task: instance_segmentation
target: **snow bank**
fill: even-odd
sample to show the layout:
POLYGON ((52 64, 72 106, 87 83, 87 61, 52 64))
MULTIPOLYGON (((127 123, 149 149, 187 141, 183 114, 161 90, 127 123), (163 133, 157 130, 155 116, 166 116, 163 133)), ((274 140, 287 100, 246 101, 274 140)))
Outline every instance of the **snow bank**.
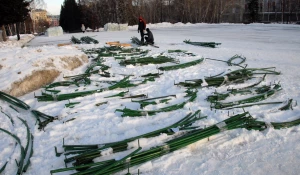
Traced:
POLYGON ((63 31, 62 27, 58 26, 59 27, 51 27, 46 30, 46 36, 50 37, 55 36, 59 36, 63 35, 63 31))
MULTIPOLYGON (((197 24, 187 23, 185 24, 180 22, 172 24, 173 23, 165 22, 161 22, 163 23, 159 23, 151 24, 153 23, 146 24, 146 28, 151 28, 149 29, 157 28, 161 28, 176 27, 191 26, 199 25, 199 23, 197 24)), ((128 26, 128 29, 135 30, 137 30, 138 26, 139 25, 134 25, 132 26, 128 26)))
MULTIPOLYGON (((0 48, 11 48, 24 46, 24 45, 34 38, 34 35, 28 34, 22 34, 21 36, 20 34, 20 39, 18 42, 16 34, 15 36, 10 36, 8 40, 4 42, 0 42, 0 48)), ((2 35, 1 36, 2 38, 2 35)))
POLYGON ((86 55, 76 48, 72 46, 57 47, 55 46, 42 46, 44 47, 32 48, 27 48, 27 47, 16 49, 5 49, 1 50, 0 55, 1 64, 0 75, 1 73, 0 81, 2 82, 0 86, 0 90, 10 94, 14 96, 20 96, 28 93, 38 89, 41 87, 51 83, 62 73, 70 72, 75 69, 88 62, 88 59, 86 55), (28 69, 29 66, 32 69, 28 69), (17 69, 13 69, 17 67, 17 69))
POLYGON ((124 24, 112 23, 108 23, 104 25, 104 30, 107 31, 121 31, 128 30, 128 24, 124 24))

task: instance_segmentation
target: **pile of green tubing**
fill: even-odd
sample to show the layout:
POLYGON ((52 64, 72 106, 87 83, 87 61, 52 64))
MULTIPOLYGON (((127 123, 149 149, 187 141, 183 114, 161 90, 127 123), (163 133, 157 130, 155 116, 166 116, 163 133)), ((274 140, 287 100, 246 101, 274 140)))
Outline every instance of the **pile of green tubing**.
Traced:
POLYGON ((79 97, 82 97, 96 93, 102 92, 105 90, 101 89, 97 89, 99 90, 94 90, 79 92, 64 94, 52 94, 42 93, 42 95, 36 96, 34 97, 39 101, 58 101, 67 100, 79 97))
POLYGON ((282 104, 284 105, 280 107, 276 110, 278 111, 281 111, 293 109, 293 99, 289 99, 286 101, 280 101, 259 103, 253 103, 244 105, 240 105, 224 108, 227 110, 237 108, 242 108, 254 106, 268 105, 273 104, 282 104))
POLYGON ((130 91, 123 91, 117 94, 111 95, 103 98, 107 98, 118 97, 123 97, 130 91))
POLYGON ((213 95, 209 95, 206 100, 212 103, 219 101, 224 100, 230 96, 230 95, 243 94, 241 95, 250 94, 260 94, 265 93, 271 89, 271 85, 268 86, 264 85, 260 87, 242 88, 244 89, 230 90, 230 91, 226 93, 222 93, 214 92, 213 95))
POLYGON ((220 86, 225 84, 234 83, 240 83, 245 81, 246 80, 253 78, 253 75, 260 74, 265 74, 263 75, 270 74, 278 75, 281 73, 269 69, 274 69, 272 68, 246 68, 242 69, 239 69, 226 74, 224 76, 210 77, 203 79, 206 81, 204 81, 201 79, 187 80, 184 82, 180 82, 176 85, 180 85, 185 87, 194 88, 205 86, 205 87, 214 86, 220 86))
POLYGON ((131 40, 131 42, 140 46, 144 45, 144 43, 140 41, 137 37, 132 37, 131 40))
POLYGON ((149 74, 141 75, 141 77, 152 77, 156 78, 163 74, 164 73, 147 73, 149 74))
POLYGON ((181 64, 169 66, 160 67, 157 69, 161 70, 166 71, 172 70, 181 69, 193 66, 203 62, 204 58, 203 58, 189 62, 181 64))
POLYGON ((133 58, 125 60, 121 60, 119 64, 123 66, 130 65, 138 65, 136 64, 140 65, 155 64, 160 64, 168 62, 177 62, 174 58, 163 56, 156 56, 158 57, 153 58, 155 57, 149 57, 133 58))
POLYGON ((147 55, 147 52, 148 54, 149 50, 144 50, 136 48, 132 48, 126 49, 116 46, 112 46, 110 47, 105 47, 101 48, 84 50, 85 53, 90 55, 90 57, 94 57, 95 56, 92 54, 97 54, 97 57, 94 59, 92 60, 102 62, 105 60, 102 58, 107 57, 113 57, 116 59, 126 59, 126 56, 139 56, 139 57, 147 55))
MULTIPOLYGON (((202 119, 207 117, 200 117, 200 110, 199 110, 194 113, 190 113, 182 119, 175 123, 169 126, 144 134, 130 138, 126 139, 122 141, 115 142, 102 144, 84 145, 67 145, 63 144, 64 151, 64 155, 72 155, 77 154, 77 155, 69 157, 65 159, 65 163, 69 163, 75 161, 74 165, 81 165, 91 161, 95 158, 99 157, 101 155, 101 151, 103 151, 111 147, 114 153, 124 151, 128 149, 128 143, 137 140, 141 138, 147 138, 154 137, 158 136, 163 133, 170 135, 174 134, 178 131, 185 131, 189 132, 198 127, 191 127, 191 126, 194 122, 202 119)), ((63 153, 57 153, 58 156, 63 153)))
MULTIPOLYGON (((87 91, 70 93, 66 94, 53 94, 41 93, 43 94, 39 96, 35 96, 35 99, 36 97, 38 101, 58 101, 67 100, 79 97, 82 97, 96 93, 99 93, 104 91, 111 90, 119 88, 125 88, 137 86, 137 84, 134 84, 129 80, 129 76, 126 76, 125 78, 118 82, 113 85, 109 86, 108 88, 104 88, 100 89, 87 91)), ((142 83, 144 83, 143 81, 142 83)))
POLYGON ((270 125, 260 121, 257 121, 247 112, 235 115, 223 121, 209 127, 202 129, 196 129, 183 135, 165 142, 165 144, 161 146, 154 147, 148 150, 140 151, 142 147, 140 147, 128 155, 121 159, 117 160, 113 159, 95 163, 91 161, 91 162, 87 164, 83 164, 74 167, 51 170, 50 173, 56 173, 73 170, 79 171, 73 174, 75 175, 98 174, 112 174, 123 170, 129 167, 135 166, 152 160, 160 157, 166 154, 176 151, 196 142, 225 131, 227 130, 231 130, 240 128, 244 128, 248 130, 252 130, 263 131, 271 125, 275 129, 280 129, 294 126, 300 124, 300 119, 288 122, 279 123, 271 122, 270 125))
POLYGON ((49 122, 54 122, 52 121, 59 119, 56 117, 50 116, 40 112, 36 110, 33 110, 31 111, 32 113, 36 118, 38 122, 39 127, 37 128, 41 130, 45 128, 47 124, 51 123, 49 122))
POLYGON ((259 94, 248 98, 235 101, 231 102, 221 102, 217 101, 212 103, 211 107, 215 108, 216 109, 228 109, 226 108, 237 106, 241 104, 252 103, 258 102, 264 100, 275 93, 276 92, 281 90, 281 86, 278 84, 276 84, 272 89, 266 90, 266 91, 262 93, 257 93, 259 94))
POLYGON ((100 43, 96 40, 88 36, 83 36, 85 37, 81 37, 80 39, 82 42, 83 43, 88 44, 95 43, 93 44, 97 44, 100 43))
MULTIPOLYGON (((24 147, 22 145, 20 140, 17 136, 10 132, 4 129, 0 128, 0 132, 1 131, 9 135, 14 138, 15 142, 16 140, 18 144, 19 144, 21 152, 20 154, 20 158, 18 162, 18 169, 17 174, 22 174, 23 172, 24 165, 24 161, 26 154, 24 147)), ((1 168, 2 172, 5 168, 7 164, 7 161, 6 164, 1 168)))
POLYGON ((154 115, 158 113, 164 112, 168 112, 183 108, 184 107, 186 103, 194 101, 197 96, 197 91, 193 91, 189 90, 188 89, 186 97, 190 97, 189 98, 187 101, 177 104, 154 110, 148 111, 142 110, 144 111, 138 110, 134 110, 126 108, 122 109, 116 109, 117 112, 122 112, 122 117, 126 117, 127 116, 132 117, 143 116, 150 115, 150 116, 154 115))
POLYGON ((82 82, 85 85, 91 84, 91 80, 88 77, 92 74, 98 73, 99 71, 100 70, 104 72, 106 72, 104 71, 110 68, 110 67, 103 64, 98 61, 89 66, 86 70, 84 74, 69 76, 64 76, 64 78, 70 79, 70 81, 66 81, 56 82, 50 84, 46 86, 45 85, 45 90, 52 93, 56 94, 60 92, 59 90, 54 90, 50 88, 53 88, 63 86, 67 86, 76 85, 78 88, 82 82), (99 70, 93 70, 96 66, 100 67, 99 70))
POLYGON ((193 45, 197 46, 201 46, 206 47, 214 48, 219 45, 221 45, 221 43, 209 42, 192 42, 189 40, 184 40, 184 43, 193 45))
POLYGON ((75 44, 81 44, 81 41, 77 38, 73 36, 71 38, 71 42, 75 44))
POLYGON ((1 99, 7 102, 16 106, 25 110, 31 109, 29 108, 31 107, 24 102, 12 96, 1 91, 0 92, 0 99, 1 99))
POLYGON ((90 44, 92 43, 97 44, 100 43, 96 40, 88 36, 81 37, 80 40, 73 36, 71 38, 71 42, 75 44, 90 44))
POLYGON ((169 95, 167 96, 157 97, 145 99, 137 101, 131 101, 134 102, 139 103, 141 107, 142 108, 143 108, 148 105, 155 105, 159 103, 169 103, 167 102, 171 100, 172 99, 168 97, 175 97, 176 99, 176 95, 169 95), (157 100, 157 99, 162 99, 158 101, 157 100))
MULTIPOLYGON (((0 99, 1 99, 7 102, 25 110, 29 110, 30 108, 31 107, 24 102, 10 95, 0 91, 0 99)), ((36 110, 31 110, 32 114, 36 117, 39 125, 39 129, 43 129, 47 124, 57 119, 57 117, 53 117, 45 114, 36 110)))
POLYGON ((196 56, 196 55, 185 50, 182 50, 178 49, 176 50, 168 50, 168 53, 183 53, 190 56, 196 56))
MULTIPOLYGON (((33 153, 33 138, 34 138, 32 134, 26 121, 18 117, 19 120, 25 125, 26 129, 27 142, 25 148, 22 146, 20 138, 18 137, 14 134, 4 129, 0 128, 0 132, 1 131, 9 135, 10 136, 19 144, 21 152, 20 154, 20 158, 18 162, 18 169, 17 174, 21 174, 24 172, 26 172, 30 164, 30 158, 32 157, 33 153)), ((2 173, 4 171, 6 166, 8 162, 8 159, 5 164, 0 168, 0 173, 2 173)))

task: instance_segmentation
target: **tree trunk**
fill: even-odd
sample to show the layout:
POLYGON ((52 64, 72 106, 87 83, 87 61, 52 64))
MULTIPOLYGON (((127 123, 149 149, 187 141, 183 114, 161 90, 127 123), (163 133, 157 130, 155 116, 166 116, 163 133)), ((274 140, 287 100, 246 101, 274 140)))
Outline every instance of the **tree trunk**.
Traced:
POLYGON ((24 34, 26 34, 26 23, 24 21, 24 34))
POLYGON ((1 26, 2 34, 3 41, 7 41, 6 29, 5 29, 4 25, 1 26))
POLYGON ((10 25, 7 25, 9 30, 10 36, 12 36, 12 31, 10 25))
POLYGON ((281 18, 283 24, 284 22, 284 15, 285 9, 284 11, 285 2, 284 1, 286 0, 282 0, 281 4, 282 10, 281 8, 282 12, 282 18, 281 16, 282 20, 281 18))
POLYGON ((17 28, 16 30, 17 26, 16 28, 16 23, 13 24, 15 34, 17 34, 17 28))
POLYGON ((16 27, 17 39, 19 42, 20 38, 20 24, 18 21, 15 26, 16 27))

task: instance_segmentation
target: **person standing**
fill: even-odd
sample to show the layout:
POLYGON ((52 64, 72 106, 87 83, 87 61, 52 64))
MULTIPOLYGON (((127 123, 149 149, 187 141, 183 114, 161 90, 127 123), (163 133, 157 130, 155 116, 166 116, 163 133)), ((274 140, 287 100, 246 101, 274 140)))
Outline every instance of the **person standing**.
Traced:
POLYGON ((141 42, 144 43, 144 32, 146 28, 146 23, 144 19, 140 16, 139 18, 138 29, 138 33, 140 33, 141 37, 141 42))
POLYGON ((83 23, 81 28, 82 32, 83 34, 85 31, 85 27, 83 23))

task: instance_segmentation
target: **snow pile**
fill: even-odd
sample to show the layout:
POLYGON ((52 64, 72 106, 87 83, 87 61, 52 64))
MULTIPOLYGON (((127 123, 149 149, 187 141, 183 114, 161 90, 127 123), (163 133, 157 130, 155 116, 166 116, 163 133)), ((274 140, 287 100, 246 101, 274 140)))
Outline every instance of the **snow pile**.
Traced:
POLYGON ((50 37, 55 36, 59 36, 63 35, 63 30, 61 26, 56 26, 58 27, 51 27, 46 30, 46 36, 50 37))
MULTIPOLYGON (((158 28, 165 28, 174 27, 193 26, 200 25, 198 24, 187 23, 185 24, 180 22, 172 24, 173 23, 167 22, 164 22, 160 23, 155 23, 157 24, 148 23, 146 24, 146 28, 151 28, 149 29, 158 28)), ((129 26, 127 27, 131 30, 137 30, 138 26, 139 25, 134 25, 133 26, 129 26)))
POLYGON ((22 34, 21 36, 20 34, 20 39, 18 42, 16 34, 15 36, 10 36, 8 40, 4 42, 0 42, 0 48, 9 48, 20 47, 26 45, 26 43, 27 43, 35 37, 34 35, 28 34, 22 34))
POLYGON ((128 24, 124 24, 112 23, 108 23, 104 25, 104 30, 107 31, 121 31, 128 30, 128 24))
POLYGON ((27 47, 21 48, 14 48, 2 49, 0 52, 1 67, 0 72, 0 81, 2 82, 0 86, 0 90, 8 93, 15 96, 19 96, 40 88, 40 87, 50 83, 62 72, 70 72, 88 61, 86 55, 76 48, 72 46, 59 47, 53 46, 41 46, 43 47, 31 48, 27 47), (29 70, 28 67, 32 67, 29 70))

